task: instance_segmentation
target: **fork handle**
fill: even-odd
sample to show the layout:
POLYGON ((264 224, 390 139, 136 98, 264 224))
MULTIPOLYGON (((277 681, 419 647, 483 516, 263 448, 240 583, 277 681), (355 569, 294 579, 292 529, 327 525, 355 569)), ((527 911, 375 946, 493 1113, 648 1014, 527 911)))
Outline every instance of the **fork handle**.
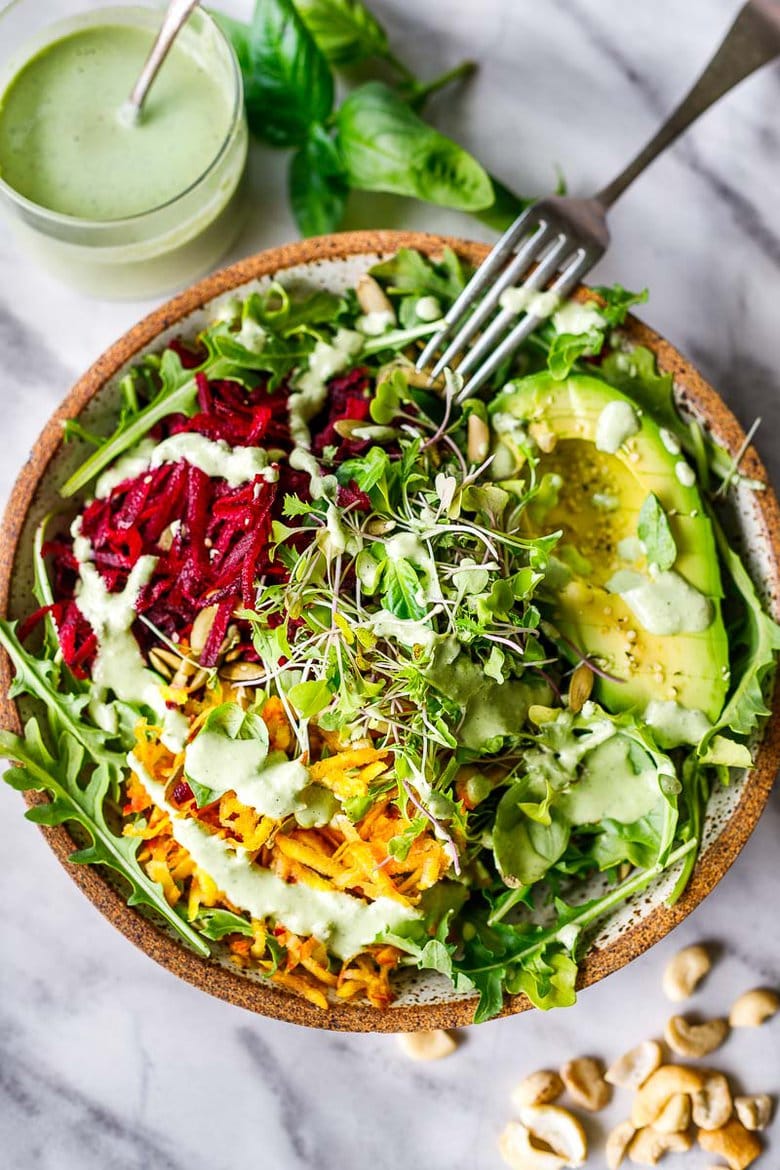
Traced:
POLYGON ((741 9, 719 48, 693 87, 652 139, 616 178, 599 192, 595 199, 606 209, 610 207, 628 186, 695 120, 726 93, 757 69, 780 55, 780 0, 749 0, 741 9))

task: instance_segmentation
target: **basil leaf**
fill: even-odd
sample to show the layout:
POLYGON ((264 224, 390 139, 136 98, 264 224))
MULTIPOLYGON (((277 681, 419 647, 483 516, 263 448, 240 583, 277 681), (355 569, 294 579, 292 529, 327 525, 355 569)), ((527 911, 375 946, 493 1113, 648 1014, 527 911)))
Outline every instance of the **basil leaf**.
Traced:
POLYGON ((661 572, 670 569, 674 563, 677 555, 677 547, 665 512, 659 499, 651 492, 644 501, 639 514, 637 532, 639 539, 644 547, 648 562, 656 565, 661 572))
POLYGON ((524 810, 528 794, 527 783, 520 781, 509 787, 498 805, 493 833, 493 845, 497 867, 507 885, 530 885, 540 880, 563 854, 569 841, 570 827, 554 806, 547 808, 544 820, 532 820, 524 810))
POLYGON ((353 187, 366 190, 385 191, 417 198, 443 206, 469 211, 488 207, 494 199, 491 181, 482 166, 460 146, 425 123, 387 86, 377 81, 356 88, 346 99, 336 114, 339 144, 349 182, 353 187))
POLYGON ((352 65, 372 57, 387 57, 389 50, 387 34, 381 25, 359 0, 294 0, 297 10, 323 53, 331 63, 339 65, 352 65))
POLYGON ((289 174, 289 192, 292 209, 298 228, 304 236, 324 234, 337 230, 343 218, 350 188, 335 144, 322 127, 315 125, 306 141, 292 157, 289 174))
POLYGON ((200 908, 194 924, 199 932, 207 938, 213 941, 219 941, 227 935, 240 934, 253 937, 252 925, 244 918, 232 912, 216 908, 200 908))
POLYGON ((275 146, 301 145, 305 141, 312 124, 324 121, 332 110, 334 94, 333 78, 326 59, 290 0, 258 0, 251 25, 247 26, 221 17, 222 26, 235 48, 243 74, 247 115, 250 127, 256 136, 275 146))

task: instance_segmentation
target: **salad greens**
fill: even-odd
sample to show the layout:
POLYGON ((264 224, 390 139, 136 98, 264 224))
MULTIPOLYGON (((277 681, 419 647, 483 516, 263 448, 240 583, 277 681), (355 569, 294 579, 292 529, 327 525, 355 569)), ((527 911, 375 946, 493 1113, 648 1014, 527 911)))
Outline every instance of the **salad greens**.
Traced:
POLYGON ((289 170, 289 196, 296 221, 303 235, 332 232, 341 226, 350 190, 386 191, 477 214, 496 229, 503 229, 519 214, 525 203, 495 179, 462 147, 433 128, 419 115, 429 96, 473 72, 474 64, 468 61, 429 82, 421 82, 392 54, 385 29, 359 0, 258 0, 252 21, 247 25, 217 13, 216 17, 233 44, 243 73, 248 123, 254 135, 272 146, 293 149, 289 170), (356 86, 336 108, 333 67, 353 66, 378 61, 396 80, 391 86, 381 77, 356 86))
MULTIPOLYGON (((750 740, 764 716, 780 631, 763 609, 747 570, 712 515, 724 577, 731 658, 730 688, 722 715, 694 742, 663 739, 641 710, 613 711, 597 699, 600 677, 614 680, 597 656, 564 644, 555 626, 554 589, 567 572, 560 532, 543 527, 559 488, 543 465, 544 449, 520 426, 511 432, 523 463, 498 479, 486 401, 457 405, 460 378, 449 370, 441 387, 420 385, 410 354, 435 325, 417 315, 424 297, 445 311, 469 277, 452 251, 434 260, 405 249, 372 270, 394 307, 385 332, 359 335, 361 314, 354 290, 292 298, 280 284, 226 306, 194 343, 147 357, 124 380, 121 419, 62 488, 64 497, 83 491, 160 426, 193 424, 205 410, 204 388, 237 384, 248 402, 275 404, 294 438, 289 468, 269 493, 270 517, 262 564, 228 614, 243 632, 251 705, 224 702, 199 721, 199 733, 265 765, 271 757, 262 704, 272 697, 282 705, 292 736, 291 758, 306 761, 321 740, 376 747, 393 759, 366 786, 337 792, 340 823, 355 828, 389 804, 393 821, 382 865, 405 866, 427 840, 445 853, 447 870, 423 890, 412 920, 382 934, 410 966, 442 972, 460 990, 478 993, 477 1021, 501 1012, 504 993, 524 993, 542 1009, 573 1003, 580 960, 604 916, 668 871, 674 901, 685 889, 696 861, 710 790, 750 763, 750 740), (318 353, 332 355, 345 330, 353 348, 303 424, 292 410, 318 353)), ((0 623, 0 639, 16 670, 13 694, 32 696, 47 712, 28 721, 23 737, 0 732, 0 754, 15 764, 5 776, 14 787, 48 792, 52 799, 27 813, 38 824, 76 823, 89 840, 73 860, 108 865, 128 883, 130 902, 154 911, 202 954, 210 943, 253 934, 247 919, 226 906, 172 907, 137 859, 139 840, 122 834, 121 794, 134 725, 148 711, 128 698, 97 702, 90 680, 70 668, 50 612, 38 650, 27 649, 10 623, 0 623)), ((508 377, 548 370, 559 380, 586 372, 618 387, 692 452, 701 451, 700 477, 733 476, 735 468, 674 408, 669 377, 658 373, 650 350, 623 351, 619 327, 636 296, 619 288, 603 291, 596 316, 579 335, 546 320, 519 355, 508 377)), ((337 62, 387 54, 386 39, 358 4, 311 1, 300 10, 337 62), (323 17, 333 6, 342 18, 331 26, 323 17)), ((639 510, 635 536, 655 572, 669 571, 679 554, 670 517, 653 491, 639 510)), ((325 80, 309 106, 290 104, 275 123, 280 137, 306 134, 309 113, 331 102, 325 80)), ((270 6, 252 52, 270 53, 300 35, 300 21, 277 24, 270 6)), ((46 608, 60 597, 44 570, 41 533, 36 544, 37 596, 46 608)), ((199 812, 224 794, 189 778, 193 806, 199 812)), ((202 658, 209 674, 208 690, 222 666, 202 658)), ((283 958, 279 943, 270 943, 275 972, 283 958)), ((295 72, 278 70, 280 88, 295 72)), ((350 118, 349 98, 337 117, 350 118)))

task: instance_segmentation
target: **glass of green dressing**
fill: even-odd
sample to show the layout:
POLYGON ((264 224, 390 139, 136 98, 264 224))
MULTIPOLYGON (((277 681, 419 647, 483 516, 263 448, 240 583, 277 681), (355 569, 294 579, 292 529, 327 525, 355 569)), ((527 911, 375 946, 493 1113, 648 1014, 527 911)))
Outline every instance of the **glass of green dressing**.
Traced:
POLYGON ((177 38, 148 95, 139 124, 131 125, 119 116, 161 24, 162 5, 140 0, 129 6, 83 0, 14 0, 0 12, 0 202, 25 249, 51 272, 89 294, 110 298, 151 296, 184 285, 213 266, 233 243, 241 225, 248 139, 240 68, 230 44, 207 12, 197 8, 177 38))

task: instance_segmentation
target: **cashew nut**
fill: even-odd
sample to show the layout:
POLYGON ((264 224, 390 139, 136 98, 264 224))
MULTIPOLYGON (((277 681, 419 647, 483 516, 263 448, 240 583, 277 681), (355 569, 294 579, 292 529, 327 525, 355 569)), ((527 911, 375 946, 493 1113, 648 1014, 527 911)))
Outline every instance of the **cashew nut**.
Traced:
POLYGON ((609 1103, 612 1093, 611 1086, 604 1080, 603 1063, 599 1060, 585 1057, 567 1062, 560 1070, 560 1074, 566 1088, 577 1104, 586 1109, 593 1112, 599 1111, 609 1103))
POLYGON ((739 1120, 749 1131, 759 1131, 764 1129, 770 1122, 773 1110, 773 1100, 767 1093, 749 1096, 739 1096, 734 1099, 734 1107, 739 1120))
POLYGON ((712 1019, 699 1024, 693 1024, 683 1016, 673 1016, 666 1024, 664 1032, 665 1039, 670 1048, 679 1055, 689 1058, 699 1058, 707 1055, 719 1047, 725 1040, 729 1032, 729 1023, 724 1019, 712 1019))
POLYGON ((490 447, 490 430, 486 421, 474 412, 468 415, 467 428, 467 456, 470 463, 475 464, 481 464, 487 457, 490 447))
POLYGON ((457 1041, 451 1033, 440 1029, 399 1034, 398 1040, 401 1047, 410 1058, 416 1061, 432 1061, 441 1059, 453 1053, 457 1047, 457 1041))
POLYGON ((666 1134, 683 1132, 687 1130, 690 1124, 691 1116, 691 1098, 684 1094, 674 1094, 669 1100, 653 1124, 653 1128, 660 1133, 666 1134))
POLYGON ((520 1109, 529 1106, 549 1104, 557 1099, 564 1092, 564 1085, 558 1073, 550 1070, 539 1070, 524 1078, 515 1088, 512 1093, 512 1101, 520 1109))
POLYGON ((713 1130, 722 1127, 732 1115, 733 1105, 730 1087, 727 1078, 720 1072, 709 1072, 705 1074, 703 1087, 691 1095, 692 1115, 695 1124, 703 1130, 713 1130))
POLYGON ((668 963, 663 973, 662 982, 663 991, 672 1002, 680 1002, 690 997, 699 983, 709 971, 711 967, 711 958, 706 948, 700 945, 694 945, 682 949, 668 963))
POLYGON ((612 1084, 634 1090, 638 1089, 661 1064, 662 1052, 660 1045, 654 1040, 645 1040, 616 1060, 605 1073, 605 1080, 612 1084))
POLYGON ((630 1120, 626 1120, 617 1125, 608 1135, 605 1146, 605 1153, 608 1170, 618 1170, 624 1160, 629 1146, 636 1133, 635 1128, 630 1120))
POLYGON ((746 992, 736 1000, 731 1009, 729 1016, 729 1022, 732 1027, 755 1027, 762 1024, 776 1013, 780 1007, 780 996, 772 990, 759 988, 746 992))
POLYGON ((660 1133, 651 1127, 646 1127, 639 1130, 628 1148, 629 1159, 636 1164, 646 1166, 654 1166, 667 1152, 686 1152, 692 1147, 693 1141, 689 1134, 681 1133, 660 1133))
POLYGON ((737 1118, 732 1118, 722 1127, 715 1130, 700 1130, 698 1136, 699 1145, 703 1150, 723 1157, 731 1170, 746 1170, 759 1156, 762 1150, 761 1140, 746 1128, 737 1118))
POLYGON ((662 1112, 673 1095, 682 1093, 692 1095, 704 1086, 705 1074, 687 1066, 681 1065, 661 1065, 648 1079, 637 1093, 633 1104, 631 1121, 637 1129, 652 1125, 662 1112))
POLYGON ((508 1123, 499 1138, 499 1152, 506 1163, 514 1170, 564 1170, 567 1162, 559 1154, 541 1149, 532 1143, 532 1136, 527 1128, 519 1122, 512 1121, 508 1123))
POLYGON ((366 272, 358 280, 355 291, 359 306, 364 314, 379 313, 391 313, 395 320, 395 311, 392 303, 378 282, 366 272))
POLYGON ((557 1154, 566 1160, 566 1165, 570 1167, 579 1167, 585 1164, 587 1156, 587 1138, 582 1125, 578 1119, 566 1109, 553 1105, 528 1106, 521 1110, 521 1121, 531 1133, 532 1138, 547 1145, 557 1154))

